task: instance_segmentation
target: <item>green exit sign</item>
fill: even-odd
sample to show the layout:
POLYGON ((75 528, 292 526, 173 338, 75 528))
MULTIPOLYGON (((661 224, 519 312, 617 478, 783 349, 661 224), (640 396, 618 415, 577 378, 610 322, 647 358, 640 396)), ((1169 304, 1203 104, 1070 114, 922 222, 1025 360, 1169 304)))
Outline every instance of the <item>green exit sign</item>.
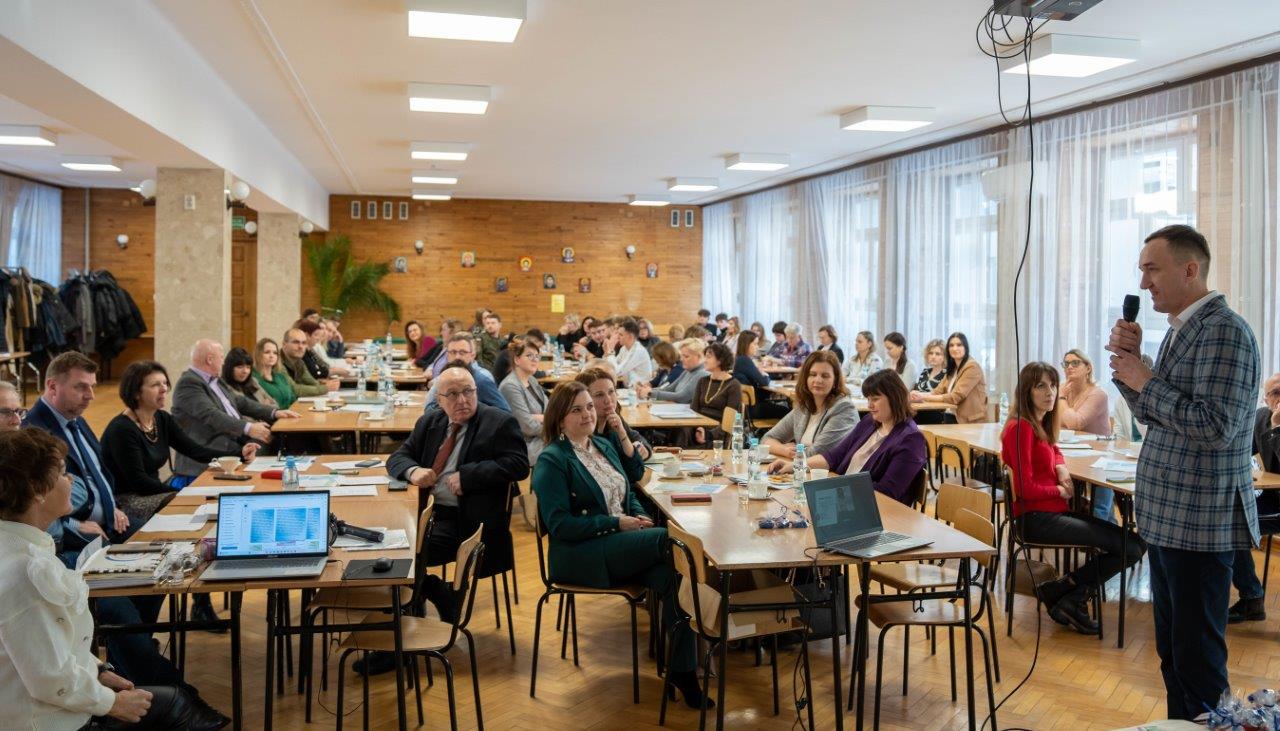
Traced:
POLYGON ((246 219, 244 216, 232 216, 232 228, 237 231, 241 231, 245 228, 246 219))

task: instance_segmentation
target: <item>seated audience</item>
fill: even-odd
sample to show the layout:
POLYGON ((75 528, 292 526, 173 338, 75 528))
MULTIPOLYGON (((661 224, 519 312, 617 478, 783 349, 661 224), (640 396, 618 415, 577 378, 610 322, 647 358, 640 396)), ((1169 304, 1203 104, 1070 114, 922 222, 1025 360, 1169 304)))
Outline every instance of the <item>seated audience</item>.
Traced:
POLYGON ((885 348, 886 356, 884 363, 884 368, 895 372, 903 382, 905 387, 909 390, 914 386, 917 380, 917 369, 915 365, 907 356, 906 338, 900 332, 892 332, 885 336, 883 343, 885 348))
POLYGON ((667 530, 654 527, 652 518, 645 513, 632 485, 643 476, 644 464, 638 450, 622 457, 616 428, 602 436, 595 436, 598 418, 586 386, 572 380, 557 386, 549 401, 544 428, 545 448, 540 456, 533 476, 533 489, 538 498, 540 518, 549 535, 548 572, 553 581, 605 588, 627 583, 644 583, 662 602, 663 626, 672 628, 669 679, 693 708, 711 704, 703 696, 696 674, 696 639, 685 623, 678 623, 677 577, 670 563, 667 530))
POLYGON ((564 316, 564 320, 555 337, 555 342, 559 344, 562 350, 567 353, 571 353, 574 347, 586 334, 577 313, 569 313, 564 316))
POLYGON ((406 342, 406 349, 408 360, 418 367, 425 367, 417 364, 422 360, 435 348, 437 341, 433 336, 426 335, 420 323, 415 320, 411 320, 404 326, 404 334, 406 342))
POLYGON ((462 330, 462 324, 460 320, 448 318, 441 322, 440 331, 440 336, 434 347, 428 350, 426 354, 415 361, 415 365, 425 370, 430 369, 429 376, 435 379, 447 364, 448 358, 446 353, 447 345, 452 336, 462 330))
POLYGON ((602 359, 605 355, 605 349, 606 325, 604 321, 594 318, 590 318, 589 324, 584 320, 586 336, 580 339, 573 349, 574 356, 577 360, 585 361, 592 357, 602 359))
POLYGON ((253 356, 241 347, 234 347, 225 355, 221 377, 231 388, 247 397, 269 406, 276 406, 274 398, 261 387, 253 377, 254 365, 253 356))
POLYGON ((860 331, 855 338, 855 351, 849 358, 845 364, 844 371, 849 388, 854 395, 861 395, 861 384, 870 375, 884 368, 883 360, 875 350, 874 343, 874 335, 868 331, 860 331))
MULTIPOLYGON (((1065 378, 1059 396, 1059 419, 1061 428, 1102 436, 1110 436, 1111 430, 1108 398, 1106 393, 1094 383, 1092 361, 1079 349, 1071 349, 1063 358, 1062 365, 1065 378)), ((1114 495, 1112 490, 1096 486, 1092 492, 1093 514, 1103 520, 1114 523, 1113 505, 1114 495)))
POLYGON ((284 409, 291 409, 298 397, 294 382, 282 365, 278 346, 271 338, 262 338, 256 343, 253 361, 253 377, 261 392, 269 398, 258 400, 268 406, 274 406, 284 409))
MULTIPOLYGON (((514 353, 509 343, 498 355, 491 370, 495 382, 501 384, 511 371, 514 353)), ((541 352, 546 340, 546 336, 540 329, 532 328, 521 337, 525 344, 534 347, 537 351, 538 364, 541 364, 541 352)), ((541 370, 537 370, 534 375, 534 379, 546 376, 541 370)))
POLYGON ((338 390, 340 384, 336 377, 328 378, 322 382, 317 380, 306 360, 307 354, 313 352, 309 350, 307 334, 301 329, 293 328, 285 333, 283 350, 281 354, 281 362, 286 373, 291 379, 294 393, 298 397, 326 396, 329 392, 338 390))
MULTIPOLYGON (((694 411, 715 421, 719 424, 727 408, 742 414, 742 395, 741 384, 733 376, 734 355, 725 344, 716 342, 706 348, 703 361, 706 374, 696 384, 691 406, 694 411)), ((694 442, 704 444, 716 439, 726 440, 728 435, 717 425, 709 429, 698 428, 694 432, 694 442)))
POLYGON ((766 357, 780 359, 787 344, 787 338, 786 333, 787 323, 783 321, 779 321, 774 323, 771 329, 773 338, 773 342, 766 352, 766 357))
POLYGON ((328 353, 328 340, 332 331, 322 323, 316 329, 314 333, 309 334, 309 352, 315 362, 322 363, 328 368, 330 376, 341 376, 353 374, 352 366, 342 357, 331 357, 328 353))
POLYGON ((686 328, 680 325, 676 324, 670 327, 668 331, 668 343, 676 343, 684 339, 684 333, 686 328))
POLYGON ((810 346, 802 338, 802 326, 798 323, 791 323, 785 327, 785 341, 779 354, 774 356, 783 366, 799 368, 812 351, 810 346))
POLYGON ((507 349, 511 354, 509 361, 513 366, 499 385, 499 391, 510 406, 526 442, 530 464, 535 461, 543 446, 541 439, 543 418, 547 401, 547 394, 538 381, 536 375, 540 357, 539 345, 534 340, 524 337, 517 337, 512 340, 507 349))
POLYGON ((332 376, 327 358, 319 356, 315 348, 320 344, 322 330, 317 322, 313 322, 309 320, 300 320, 293 325, 306 337, 303 350, 297 356, 298 360, 304 364, 306 369, 313 379, 318 382, 327 380, 332 376))
POLYGON ((640 335, 639 325, 635 320, 628 318, 619 324, 615 350, 606 358, 614 365, 614 369, 619 379, 629 386, 636 383, 647 382, 652 378, 653 365, 647 350, 639 341, 640 335))
POLYGON ((715 340, 715 336, 710 333, 707 329, 699 325, 692 325, 684 329, 683 339, 696 339, 701 341, 706 345, 715 340))
POLYGON ((639 328, 639 341, 646 350, 650 350, 655 345, 662 341, 657 337, 652 324, 648 319, 641 318, 637 320, 639 328))
POLYGON ((310 321, 318 324, 322 319, 321 314, 319 311, 313 308, 306 308, 302 313, 298 321, 310 321))
POLYGON ((740 320, 738 316, 732 316, 727 318, 725 324, 722 328, 718 337, 718 341, 724 343, 732 349, 736 343, 736 338, 742 331, 740 320))
POLYGON ((946 355, 943 341, 939 339, 933 339, 928 342, 924 350, 924 357, 925 367, 921 369, 915 383, 914 390, 921 393, 930 393, 937 388, 946 374, 946 355))
POLYGON ((692 338, 680 341, 677 346, 683 371, 675 380, 654 388, 642 383, 636 385, 636 391, 640 398, 651 398, 658 401, 662 401, 689 404, 692 402, 696 385, 706 373, 702 362, 705 345, 703 340, 692 338))
POLYGON ((669 342, 662 342, 656 343, 652 350, 652 356, 656 366, 655 374, 649 382, 652 387, 658 387, 676 380, 683 371, 676 346, 669 342))
MULTIPOLYGON (((59 563, 54 541, 43 529, 72 511, 72 479, 64 470, 68 445, 36 428, 0 432, 0 585, 6 589, 0 595, 0 687, 4 702, 0 704, 0 727, 37 729, 127 728, 211 730, 225 727, 231 721, 177 685, 139 687, 103 663, 92 652, 94 621, 88 605, 88 588, 79 574, 59 563)), ((101 604, 128 600, 115 598, 97 600, 101 604)))
POLYGON ((1084 634, 1098 634, 1099 626, 1089 614, 1086 603, 1094 587, 1139 561, 1145 550, 1140 537, 1131 531, 1127 538, 1128 554, 1121 554, 1124 529, 1090 515, 1071 513, 1069 503, 1075 488, 1057 443, 1059 424, 1058 371, 1047 363, 1033 362, 1024 366, 1019 376, 1009 419, 1002 431, 1002 458, 1013 476, 1014 498, 1012 505, 1013 529, 1021 540, 1033 543, 1083 545, 1095 547, 1104 551, 1061 578, 1038 586, 1038 596, 1048 609, 1051 618, 1084 634))
POLYGON ((21 422, 28 410, 22 406, 20 393, 15 385, 7 381, 0 381, 0 431, 15 430, 21 426, 21 422))
MULTIPOLYGON (((1253 451, 1261 460, 1261 470, 1280 474, 1280 372, 1265 380, 1263 391, 1265 404, 1256 411, 1253 433, 1253 451)), ((1240 599, 1229 608, 1228 623, 1265 620, 1265 593, 1256 571, 1251 549, 1241 549, 1234 553, 1232 580, 1240 599)), ((1271 489, 1257 491, 1256 506, 1260 533, 1264 535, 1280 533, 1280 492, 1271 489)))
POLYGON ((931 402, 948 404, 953 409, 957 423, 975 423, 989 421, 987 389, 984 374, 980 365, 970 357, 967 337, 963 333, 957 332, 949 336, 947 345, 948 353, 946 374, 942 382, 931 393, 911 392, 911 402, 931 402))
POLYGON ((484 331, 484 320, 492 311, 487 308, 476 309, 474 316, 473 322, 470 328, 470 332, 477 340, 484 331))
POLYGON ((753 420, 780 419, 792 408, 789 400, 782 401, 774 400, 766 389, 770 383, 769 377, 760 370, 755 361, 758 354, 759 338, 753 330, 741 332, 737 338, 733 375, 741 384, 755 388, 756 404, 748 408, 749 414, 753 420))
POLYGON ((629 459, 633 449, 639 452, 642 460, 646 460, 652 455, 652 446, 638 431, 630 427, 621 416, 616 390, 616 378, 606 371, 599 369, 588 369, 579 373, 574 380, 584 385, 590 394, 595 408, 597 418, 596 435, 605 436, 610 431, 615 435, 607 438, 616 439, 619 454, 629 459))
POLYGON ((758 321, 752 323, 749 329, 757 335, 757 340, 758 344, 762 345, 767 342, 763 325, 758 321))
POLYGON ((601 358, 593 358, 584 363, 584 369, 600 369, 612 375, 617 381, 617 375, 613 363, 607 359, 601 358))
POLYGON ((717 314, 714 319, 715 327, 714 337, 719 342, 726 334, 727 329, 728 331, 730 318, 727 314, 722 312, 717 314))
MULTIPOLYGON (((927 449, 923 435, 912 419, 906 387, 895 374, 883 370, 871 375, 863 384, 863 391, 868 403, 869 418, 861 420, 846 437, 833 447, 821 451, 806 461, 810 468, 827 468, 840 475, 867 472, 876 490, 905 504, 910 504, 912 483, 920 477, 927 460, 927 449)), ((791 460, 779 459, 770 466, 770 472, 785 472, 792 468, 791 460)))
POLYGON ((788 460, 794 457, 797 443, 805 444, 808 455, 816 455, 830 449, 840 442, 859 421, 860 415, 844 383, 840 364, 833 352, 817 351, 806 360, 797 376, 795 406, 772 428, 767 432, 761 443, 769 448, 770 454, 788 460))
POLYGON ((346 351, 346 346, 342 335, 340 331, 340 320, 333 318, 326 318, 321 321, 322 326, 326 327, 328 331, 328 336, 326 344, 326 354, 331 360, 344 358, 346 351))
POLYGON ((477 362, 484 368, 491 369, 500 352, 505 349, 510 337, 502 334, 502 319, 497 313, 490 311, 483 316, 483 330, 479 333, 477 343, 477 362))
POLYGON ((844 363, 844 354, 842 349, 837 345, 838 339, 838 335, 834 327, 828 324, 825 324, 818 328, 817 335, 819 344, 815 351, 830 351, 834 354, 840 362, 844 363))
MULTIPOLYGON (((694 325, 701 328, 708 333, 714 338, 718 335, 719 330, 715 323, 711 321, 711 314, 709 310, 703 308, 698 310, 694 325)), ((687 327, 685 337, 690 337, 687 333, 687 327)))
MULTIPOLYGON (((450 359, 449 368, 458 363, 470 372, 475 383, 480 403, 497 408, 510 413, 511 407, 502 395, 490 371, 480 366, 475 360, 475 339, 470 333, 460 332, 453 335, 448 342, 445 353, 450 359)), ((424 412, 428 414, 439 407, 437 397, 438 385, 434 380, 427 395, 424 412)))

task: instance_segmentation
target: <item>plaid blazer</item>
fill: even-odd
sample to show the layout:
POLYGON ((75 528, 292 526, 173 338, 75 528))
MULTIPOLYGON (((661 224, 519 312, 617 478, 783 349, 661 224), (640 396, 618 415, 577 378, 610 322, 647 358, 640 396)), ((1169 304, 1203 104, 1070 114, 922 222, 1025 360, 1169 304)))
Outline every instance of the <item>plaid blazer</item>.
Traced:
POLYGON ((1207 552, 1244 549, 1258 544, 1259 534, 1250 468, 1253 419, 1260 368, 1258 347, 1249 325, 1218 295, 1204 304, 1181 329, 1171 345, 1172 329, 1165 336, 1152 378, 1139 393, 1119 382, 1114 381, 1138 421, 1150 427, 1137 466, 1135 509, 1139 531, 1146 542, 1162 547, 1207 552))

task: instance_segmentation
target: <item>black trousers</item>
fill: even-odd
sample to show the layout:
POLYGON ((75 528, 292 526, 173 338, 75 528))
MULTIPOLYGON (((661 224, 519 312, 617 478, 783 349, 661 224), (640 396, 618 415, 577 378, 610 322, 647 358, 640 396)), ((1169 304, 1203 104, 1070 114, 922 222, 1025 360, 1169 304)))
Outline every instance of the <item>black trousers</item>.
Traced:
POLYGON ((1127 553, 1122 554, 1125 529, 1092 516, 1072 513, 1030 512, 1022 515, 1015 522, 1015 528, 1022 540, 1032 543, 1085 545, 1101 549, 1101 555, 1086 562, 1069 574, 1077 586, 1093 586, 1100 582, 1104 583, 1123 569, 1136 564, 1143 556, 1145 544, 1135 532, 1130 531, 1127 538, 1127 553))
POLYGON ((1201 552, 1155 546, 1150 547, 1151 587, 1156 646, 1167 695, 1167 714, 1170 719, 1192 720, 1200 713, 1215 706, 1222 691, 1228 688, 1226 631, 1233 558, 1233 551, 1201 552))
POLYGON ((136 723, 130 723, 107 717, 96 717, 83 727, 81 731, 103 731, 119 729, 129 729, 133 731, 178 731, 186 729, 190 726, 193 709, 191 701, 186 692, 176 686, 138 686, 152 693, 152 703, 146 714, 136 723))

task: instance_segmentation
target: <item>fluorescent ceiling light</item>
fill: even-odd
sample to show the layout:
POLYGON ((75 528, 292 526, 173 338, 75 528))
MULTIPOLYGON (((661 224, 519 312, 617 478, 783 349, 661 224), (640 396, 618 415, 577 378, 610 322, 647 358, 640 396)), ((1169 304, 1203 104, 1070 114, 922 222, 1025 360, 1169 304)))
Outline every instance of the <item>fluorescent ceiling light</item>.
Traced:
POLYGON ((840 118, 840 125, 843 130, 859 131, 899 132, 908 131, 929 125, 933 122, 935 109, 929 108, 876 106, 864 106, 842 114, 840 118))
MULTIPOLYGON (((1050 34, 1033 40, 1030 52, 1030 74, 1035 75, 1078 78, 1090 76, 1134 62, 1139 58, 1141 44, 1139 40, 1057 34, 1050 34)), ((1018 74, 1027 74, 1028 65, 1021 55, 1014 59, 1018 64, 1006 69, 1003 73, 1018 74)))
POLYGON ((407 0, 408 22, 408 34, 413 37, 510 43, 514 41, 526 16, 526 0, 407 0))
POLYGON ((411 182, 415 184, 436 184, 450 185, 458 183, 458 177, 456 173, 447 171, 424 170, 412 172, 411 182))
POLYGON ((674 192, 705 192, 715 190, 719 187, 717 179, 713 178, 674 177, 668 179, 668 190, 674 192))
POLYGON ((762 171, 769 172, 779 170, 789 166, 789 156, 785 154, 737 153, 726 157, 726 168, 730 170, 747 171, 762 171))
POLYGON ((412 199, 422 201, 447 201, 451 200, 452 196, 451 192, 443 192, 419 189, 412 190, 412 199))
POLYGON ((56 146, 57 137, 55 133, 48 129, 38 126, 10 125, 0 125, 0 145, 41 146, 56 146))
POLYGON ((65 157, 61 165, 66 168, 77 171, 120 172, 121 169, 116 158, 107 156, 77 156, 79 157, 65 157))
POLYGON ((439 142, 412 142, 411 147, 411 158, 417 160, 465 161, 468 157, 471 146, 469 143, 439 142))
POLYGON ((671 201, 668 196, 652 195, 631 195, 629 198, 629 205, 636 206, 646 206, 659 207, 669 205, 671 201))
POLYGON ((411 111, 467 114, 485 114, 490 98, 490 89, 486 86, 450 84, 418 83, 410 83, 408 87, 409 105, 411 111))

